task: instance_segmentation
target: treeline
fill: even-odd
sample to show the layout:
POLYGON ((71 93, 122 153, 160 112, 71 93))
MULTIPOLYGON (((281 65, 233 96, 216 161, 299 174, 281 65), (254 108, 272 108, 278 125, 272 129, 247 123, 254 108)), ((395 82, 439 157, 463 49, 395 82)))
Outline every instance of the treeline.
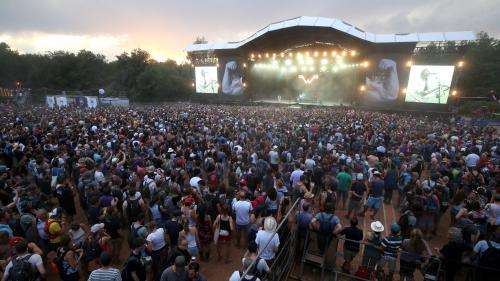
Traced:
POLYGON ((486 32, 479 32, 477 41, 457 44, 454 42, 448 42, 443 46, 439 46, 432 44, 420 49, 415 56, 415 62, 419 64, 456 64, 458 59, 464 61, 464 66, 458 73, 458 81, 457 88, 461 96, 478 97, 482 96, 486 97, 490 97, 490 91, 496 91, 497 94, 500 90, 500 40, 490 37, 486 32))
MULTIPOLYGON (((36 92, 43 92, 53 94, 60 90, 73 91, 96 94, 99 88, 104 88, 109 95, 127 96, 133 101, 149 102, 184 99, 193 92, 192 85, 194 75, 193 70, 189 64, 178 64, 174 61, 158 62, 151 59, 149 53, 139 49, 117 56, 115 60, 107 62, 103 55, 93 53, 89 51, 82 50, 76 54, 62 51, 45 54, 20 54, 5 43, 0 43, 0 87, 15 88, 15 81, 20 81, 23 87, 32 89, 36 92)), ((445 46, 439 46, 432 44, 420 49, 415 56, 415 63, 440 64, 438 63, 454 64, 460 58, 466 63, 461 71, 457 88, 462 96, 488 96, 491 90, 498 92, 500 88, 500 41, 483 32, 478 34, 478 41, 458 44, 449 41, 445 46)))
POLYGON ((16 51, 11 49, 6 43, 0 43, 0 87, 14 88, 16 81, 20 81, 23 88, 31 88, 35 94, 40 93, 56 94, 63 90, 68 91, 81 91, 86 94, 97 94, 99 88, 104 88, 107 95, 115 95, 126 96, 135 101, 150 102, 168 100, 176 100, 186 98, 192 91, 191 85, 193 78, 193 70, 189 64, 178 64, 174 61, 158 62, 150 58, 149 53, 143 50, 137 49, 129 53, 124 53, 116 57, 114 61, 108 62, 103 55, 97 54, 84 50, 74 53, 59 51, 46 54, 20 54, 16 51))

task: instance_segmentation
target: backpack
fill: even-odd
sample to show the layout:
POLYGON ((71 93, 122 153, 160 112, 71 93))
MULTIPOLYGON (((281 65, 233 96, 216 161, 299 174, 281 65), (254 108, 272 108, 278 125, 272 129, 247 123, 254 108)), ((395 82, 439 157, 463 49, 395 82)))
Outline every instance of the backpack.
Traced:
POLYGON ((491 243, 490 241, 487 241, 488 249, 480 256, 479 260, 479 264, 483 267, 491 269, 493 269, 497 268, 500 260, 500 249, 495 248, 491 243))
POLYGON ((136 221, 137 217, 138 214, 142 212, 142 211, 141 207, 139 203, 139 199, 131 200, 132 199, 127 199, 127 216, 129 220, 129 222, 133 222, 136 221))
POLYGON ((33 255, 28 255, 22 258, 16 258, 12 260, 12 266, 9 271, 9 280, 25 280, 29 281, 31 280, 35 280, 35 272, 30 262, 29 263, 29 258, 33 255))
POLYGON ((98 241, 97 241, 93 239, 92 241, 85 241, 82 247, 85 255, 85 260, 88 262, 96 259, 100 256, 101 252, 101 248, 98 241))
POLYGON ((131 255, 126 261, 121 272, 121 277, 123 281, 126 281, 133 280, 131 272, 129 268, 129 264, 131 261, 138 260, 136 256, 131 255))
POLYGON ((436 213, 439 209, 439 202, 435 202, 438 201, 437 197, 434 196, 436 195, 431 195, 427 197, 425 201, 426 210, 431 213, 436 213))
POLYGON ((325 219, 325 215, 324 213, 320 215, 319 220, 320 225, 319 228, 319 232, 323 235, 327 236, 331 236, 336 225, 336 222, 332 219, 334 219, 334 215, 333 214, 329 214, 331 215, 325 219))
POLYGON ((138 237, 139 239, 139 229, 140 231, 143 227, 144 228, 146 227, 142 225, 138 227, 134 227, 133 223, 130 227, 129 242, 129 243, 131 246, 138 237))

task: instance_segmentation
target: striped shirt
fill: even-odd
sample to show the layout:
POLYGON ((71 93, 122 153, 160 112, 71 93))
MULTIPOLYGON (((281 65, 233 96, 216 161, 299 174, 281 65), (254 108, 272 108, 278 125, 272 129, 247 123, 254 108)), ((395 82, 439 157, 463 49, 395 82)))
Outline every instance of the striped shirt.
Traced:
POLYGON ((121 281, 121 274, 119 270, 115 268, 102 268, 92 271, 89 277, 88 281, 121 281))
POLYGON ((383 255, 386 256, 395 258, 397 257, 397 253, 402 243, 402 238, 399 236, 387 236, 382 240, 381 244, 384 248, 384 252, 383 255))

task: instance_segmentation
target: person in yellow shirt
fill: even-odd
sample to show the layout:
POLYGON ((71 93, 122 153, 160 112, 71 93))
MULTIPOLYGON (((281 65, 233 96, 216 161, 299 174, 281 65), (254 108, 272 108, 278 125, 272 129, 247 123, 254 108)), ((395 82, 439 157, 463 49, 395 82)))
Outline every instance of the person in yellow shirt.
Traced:
POLYGON ((50 217, 46 223, 45 227, 45 231, 49 238, 49 247, 50 251, 57 251, 58 247, 62 244, 63 236, 63 231, 62 212, 62 208, 56 208, 50 213, 50 217))

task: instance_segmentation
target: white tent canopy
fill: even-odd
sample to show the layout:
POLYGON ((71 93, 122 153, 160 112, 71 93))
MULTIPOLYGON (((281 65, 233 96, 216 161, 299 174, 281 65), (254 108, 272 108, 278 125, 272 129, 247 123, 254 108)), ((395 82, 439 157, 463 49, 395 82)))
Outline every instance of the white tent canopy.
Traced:
POLYGON ((212 50, 235 49, 269 32, 288 28, 301 26, 306 27, 328 27, 345 33, 358 38, 362 40, 374 43, 423 42, 456 41, 467 41, 476 40, 476 36, 474 32, 469 31, 455 32, 440 32, 418 33, 390 34, 376 34, 364 31, 346 22, 336 19, 320 17, 301 16, 296 18, 273 23, 255 33, 251 36, 239 42, 217 43, 195 44, 189 45, 186 49, 187 52, 206 51, 212 50))

